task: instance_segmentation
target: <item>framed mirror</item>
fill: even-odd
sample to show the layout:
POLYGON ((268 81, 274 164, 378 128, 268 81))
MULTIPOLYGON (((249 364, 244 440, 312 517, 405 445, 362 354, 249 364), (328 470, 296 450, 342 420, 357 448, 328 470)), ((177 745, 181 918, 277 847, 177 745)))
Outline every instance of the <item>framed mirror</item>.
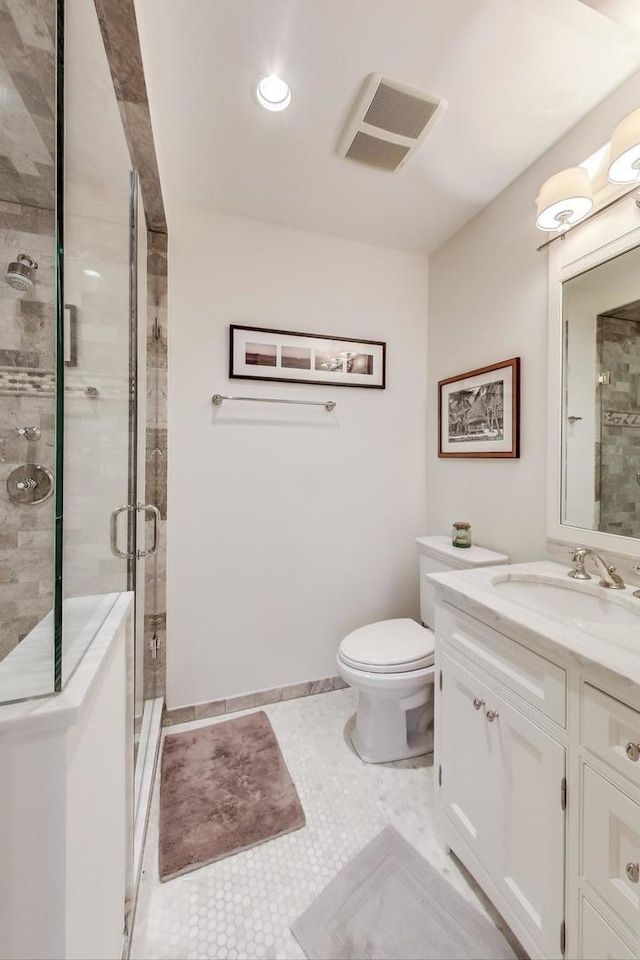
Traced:
POLYGON ((640 210, 631 202, 585 226, 583 233, 565 237, 550 254, 550 360, 548 536, 556 540, 584 545, 636 557, 640 552, 640 210))

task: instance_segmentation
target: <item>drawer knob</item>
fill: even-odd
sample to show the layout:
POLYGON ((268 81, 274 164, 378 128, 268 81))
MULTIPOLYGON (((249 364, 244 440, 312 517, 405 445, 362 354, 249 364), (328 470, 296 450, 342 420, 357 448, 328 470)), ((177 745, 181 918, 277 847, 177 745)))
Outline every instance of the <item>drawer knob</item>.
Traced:
POLYGON ((486 718, 488 722, 492 722, 499 717, 499 713, 496 711, 491 710, 487 710, 486 713, 486 718))
POLYGON ((481 707, 485 705, 485 701, 483 700, 478 698, 474 698, 473 702, 473 706, 475 710, 479 710, 482 708, 481 707))
POLYGON ((636 743, 628 742, 626 746, 626 754, 628 758, 632 761, 637 762, 640 758, 640 745, 636 743))
POLYGON ((628 879, 634 883, 638 883, 640 878, 640 864, 631 862, 626 865, 626 872, 628 879))

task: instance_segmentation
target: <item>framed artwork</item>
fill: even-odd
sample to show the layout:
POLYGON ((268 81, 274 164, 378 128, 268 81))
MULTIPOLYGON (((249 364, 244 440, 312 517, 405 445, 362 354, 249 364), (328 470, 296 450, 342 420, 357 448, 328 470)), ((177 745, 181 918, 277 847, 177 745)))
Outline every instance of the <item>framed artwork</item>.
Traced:
POLYGON ((64 363, 68 366, 77 366, 77 310, 76 306, 69 304, 65 304, 64 309, 64 327, 63 331, 64 339, 64 363))
POLYGON ((377 388, 385 389, 386 343, 377 341, 367 341, 323 335, 306 334, 266 328, 230 325, 229 378, 377 388))
POLYGON ((438 421, 439 437, 438 456, 444 458, 519 458, 519 418, 520 358, 514 358, 440 381, 438 385, 438 421))

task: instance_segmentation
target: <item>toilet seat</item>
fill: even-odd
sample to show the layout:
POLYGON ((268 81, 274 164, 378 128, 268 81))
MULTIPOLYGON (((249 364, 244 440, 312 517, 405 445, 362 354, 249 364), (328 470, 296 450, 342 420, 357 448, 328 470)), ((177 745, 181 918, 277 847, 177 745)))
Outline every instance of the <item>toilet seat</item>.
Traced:
POLYGON ((435 635, 431 629, 420 626, 416 621, 406 618, 376 622, 355 630, 346 636, 340 645, 339 656, 344 663, 353 669, 367 672, 385 674, 417 671, 434 664, 435 635))

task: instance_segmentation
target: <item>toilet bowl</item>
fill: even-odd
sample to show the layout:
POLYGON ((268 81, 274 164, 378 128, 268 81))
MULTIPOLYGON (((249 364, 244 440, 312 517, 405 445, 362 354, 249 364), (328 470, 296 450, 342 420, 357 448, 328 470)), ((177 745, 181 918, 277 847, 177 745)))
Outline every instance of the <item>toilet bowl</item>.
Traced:
POLYGON ((405 759, 429 753, 433 748, 433 723, 435 635, 432 628, 435 616, 435 591, 427 578, 429 574, 509 563, 507 556, 475 546, 464 549, 453 547, 450 538, 442 536, 417 538, 420 551, 420 592, 422 625, 411 619, 405 618, 378 621, 352 631, 341 641, 336 659, 338 674, 359 693, 356 723, 350 737, 354 748, 363 761, 374 763, 405 759))
POLYGON ((360 694, 355 728, 351 736, 353 745, 361 759, 372 763, 411 758, 433 750, 433 711, 428 709, 433 700, 434 651, 435 635, 409 618, 377 622, 355 630, 343 639, 337 655, 338 674, 360 694))

